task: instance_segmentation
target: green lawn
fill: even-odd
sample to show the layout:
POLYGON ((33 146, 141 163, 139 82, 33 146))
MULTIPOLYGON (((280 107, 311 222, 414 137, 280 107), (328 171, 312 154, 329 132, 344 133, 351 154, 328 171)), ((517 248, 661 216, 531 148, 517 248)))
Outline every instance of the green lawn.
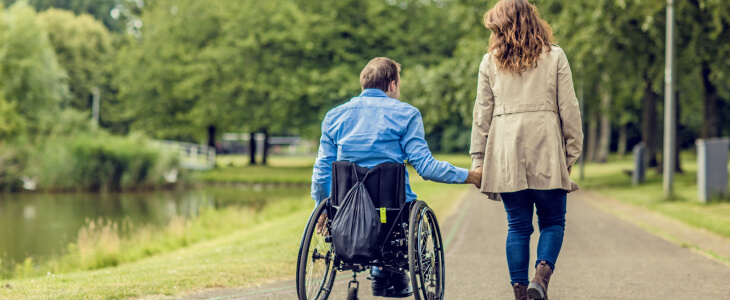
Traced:
POLYGON ((683 174, 676 174, 674 188, 675 194, 672 199, 666 199, 663 192, 662 175, 653 170, 648 171, 646 182, 636 187, 631 185, 631 177, 623 172, 632 169, 632 162, 630 157, 623 158, 613 157, 607 164, 587 164, 585 168, 585 178, 582 182, 578 180, 579 170, 578 166, 574 167, 573 177, 583 189, 594 191, 609 197, 629 203, 645 207, 677 219, 692 226, 706 229, 724 236, 730 237, 730 199, 716 199, 707 204, 699 202, 696 178, 697 167, 696 158, 692 153, 683 153, 682 162, 683 174))
POLYGON ((307 156, 305 157, 294 156, 290 157, 271 157, 267 166, 255 165, 252 166, 248 165, 248 157, 237 155, 220 155, 216 157, 216 168, 211 170, 194 174, 194 178, 207 182, 224 182, 247 183, 269 183, 273 182, 280 183, 307 184, 311 182, 312 168, 315 158, 307 156))
MULTIPOLYGON (((181 249, 163 253, 115 267, 57 275, 53 274, 35 278, 0 281, 0 299, 34 298, 71 299, 89 298, 94 299, 112 299, 130 297, 170 296, 184 294, 211 287, 236 287, 249 286, 294 277, 296 257, 302 230, 314 203, 306 194, 299 199, 286 200, 266 206, 255 219, 241 228, 223 236, 200 241, 181 249)), ((455 204, 469 187, 462 185, 450 185, 427 182, 412 173, 411 184, 421 199, 426 200, 442 220, 454 211, 455 204)), ((311 166, 276 167, 273 159, 271 168, 234 166, 226 168, 231 174, 252 168, 262 173, 282 174, 278 169, 287 170, 298 177, 311 176, 311 166)), ((468 166, 471 160, 466 156, 441 156, 437 158, 451 161, 460 166, 468 166)), ((251 217, 247 211, 241 211, 241 217, 251 217)))
MULTIPOLYGON (((221 155, 216 158, 217 168, 208 171, 195 174, 192 176, 206 182, 225 182, 248 183, 281 183, 308 184, 311 182, 312 168, 316 157, 298 156, 275 156, 270 158, 267 166, 255 165, 252 166, 248 165, 248 157, 237 155, 221 155)), ((468 168, 471 163, 470 158, 465 155, 436 155, 437 159, 449 161, 458 166, 468 168)), ((410 173, 414 174, 412 168, 410 173)))

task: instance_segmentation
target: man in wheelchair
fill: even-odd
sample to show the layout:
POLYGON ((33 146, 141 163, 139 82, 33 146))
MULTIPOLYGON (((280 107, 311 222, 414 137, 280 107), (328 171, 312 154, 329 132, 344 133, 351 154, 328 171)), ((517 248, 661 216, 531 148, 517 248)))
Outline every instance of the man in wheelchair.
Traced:
MULTIPOLYGON (((422 118, 418 109, 409 104, 399 101, 400 93, 400 65, 389 58, 379 57, 372 60, 365 66, 360 75, 362 93, 348 102, 332 109, 327 113, 322 123, 322 132, 318 154, 313 170, 311 195, 317 204, 330 196, 332 183, 333 165, 334 161, 347 161, 366 168, 372 168, 383 163, 403 163, 407 160, 424 179, 444 183, 462 183, 473 184, 478 187, 481 182, 481 170, 467 170, 433 158, 425 138, 422 118)), ((374 296, 397 297, 408 297, 414 292, 405 273, 387 271, 373 266, 371 273, 373 279, 372 290, 374 296)), ((407 202, 416 200, 418 196, 411 190, 406 169, 405 174, 405 197, 407 202)), ((321 214, 318 220, 317 230, 321 232, 325 230, 326 214, 321 214)))

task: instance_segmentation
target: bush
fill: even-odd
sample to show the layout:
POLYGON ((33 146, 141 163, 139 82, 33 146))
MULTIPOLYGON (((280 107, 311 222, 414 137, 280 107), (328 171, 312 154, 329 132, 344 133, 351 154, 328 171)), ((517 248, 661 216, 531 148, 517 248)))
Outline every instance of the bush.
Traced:
POLYGON ((150 140, 140 135, 131 135, 127 137, 114 136, 101 131, 96 132, 82 133, 64 138, 50 137, 46 140, 36 143, 41 145, 28 147, 26 152, 28 156, 21 171, 22 175, 36 181, 38 188, 44 190, 111 191, 119 191, 144 188, 151 188, 164 184, 163 173, 178 167, 178 159, 172 154, 166 153, 150 144, 150 140))

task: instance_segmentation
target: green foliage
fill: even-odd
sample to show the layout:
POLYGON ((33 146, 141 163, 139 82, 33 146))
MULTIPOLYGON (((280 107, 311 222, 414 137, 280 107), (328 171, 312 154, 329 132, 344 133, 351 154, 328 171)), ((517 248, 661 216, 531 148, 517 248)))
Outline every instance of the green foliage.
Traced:
POLYGON ((388 56, 402 63, 407 68, 436 64, 445 56, 450 56, 456 45, 450 42, 463 35, 467 28, 452 25, 463 21, 453 15, 445 13, 450 4, 443 2, 419 1, 402 1, 392 4, 382 1, 304 1, 280 0, 261 2, 227 2, 223 5, 193 1, 157 1, 141 14, 145 26, 139 41, 130 43, 119 52, 118 63, 125 66, 119 77, 120 97, 132 128, 144 131, 156 137, 203 140, 208 126, 223 130, 257 131, 264 128, 274 133, 318 135, 320 118, 325 111, 359 93, 358 74, 367 61, 377 56, 388 56))
MULTIPOLYGON (((387 56, 403 63, 403 99, 421 109, 432 148, 445 151, 465 151, 475 90, 478 64, 487 47, 489 32, 482 26, 482 15, 497 1, 449 0, 322 0, 224 1, 165 0, 147 1, 30 0, 26 1, 2 0, 14 5, 0 16, 0 137, 9 137, 42 131, 38 124, 50 124, 62 103, 87 112, 91 87, 102 89, 102 125, 120 134, 139 130, 154 138, 206 141, 211 128, 215 133, 268 130, 271 134, 299 134, 311 137, 319 135, 319 123, 325 112, 359 93, 358 75, 365 62, 376 56, 387 56), (37 18, 31 7, 41 11, 37 18)), ((665 20, 665 0, 575 0, 534 0, 544 18, 551 23, 559 45, 565 49, 572 66, 576 88, 585 94, 587 116, 609 115, 615 123, 638 129, 644 87, 649 86, 661 98, 663 92, 665 20), (605 109, 599 105, 601 92, 611 94, 611 108, 605 109)), ((702 104, 716 95, 725 104, 730 97, 727 71, 730 66, 729 4, 720 0, 690 0, 677 2, 681 122, 687 139, 697 135, 703 125, 702 104)), ((730 130, 722 112, 730 107, 719 105, 720 124, 730 130)))
POLYGON ((453 57, 447 58, 439 64, 430 68, 419 66, 403 72, 403 95, 411 100, 413 104, 420 109, 424 119, 425 129, 432 141, 437 141, 432 150, 443 152, 456 152, 467 153, 470 141, 472 114, 476 90, 478 67, 485 52, 486 43, 482 38, 470 39, 461 39, 458 48, 453 57))
MULTIPOLYGON (((126 27, 125 22, 129 21, 129 14, 128 10, 135 10, 136 4, 128 3, 132 1, 124 0, 123 1, 111 0, 26 0, 28 4, 38 11, 44 11, 56 8, 70 11, 76 14, 88 14, 93 16, 111 30, 118 31, 123 31, 126 27), (116 18, 113 17, 111 11, 116 8, 120 10, 120 15, 116 18)), ((7 6, 20 1, 16 0, 2 0, 7 6)))
MULTIPOLYGON (((654 92, 662 97, 664 92, 664 81, 666 18, 666 0, 625 0, 573 1, 569 4, 559 0, 542 0, 535 2, 552 25, 556 36, 566 50, 571 62, 577 87, 584 86, 588 112, 598 110, 600 94, 592 91, 599 89, 608 89, 613 98, 611 111, 601 112, 610 115, 617 123, 640 123, 641 115, 636 113, 641 106, 642 91, 649 82, 654 92), (601 79, 605 74, 611 79, 608 87, 601 79)), ((707 64, 712 72, 710 84, 723 92, 728 88, 725 72, 730 66, 724 54, 730 52, 730 36, 725 28, 730 23, 726 1, 692 1, 675 1, 675 16, 677 20, 677 55, 678 68, 675 72, 680 93, 680 122, 691 135, 697 136, 703 123, 702 116, 703 101, 707 101, 707 89, 713 87, 705 85, 700 77, 702 63, 707 64)), ((726 93, 722 92, 725 99, 730 99, 726 93)))
POLYGON ((67 72, 69 87, 72 95, 71 107, 84 111, 91 107, 90 99, 92 88, 101 86, 104 82, 104 68, 110 61, 112 52, 110 35, 105 27, 91 16, 86 14, 75 16, 72 12, 58 9, 49 9, 39 14, 38 19, 48 33, 49 40, 56 53, 56 57, 60 65, 67 72))
POLYGON ((18 114, 17 108, 17 104, 8 102, 4 99, 4 95, 0 93, 0 139, 6 139, 14 136, 18 134, 25 126, 24 121, 18 114))
MULTIPOLYGON (((3 110, 7 114, 12 114, 13 109, 17 110, 18 118, 12 123, 19 124, 26 124, 31 133, 39 129, 35 126, 43 114, 51 115, 58 112, 59 104, 68 97, 68 89, 64 72, 58 65, 52 48, 49 43, 43 27, 36 23, 36 13, 24 2, 19 2, 8 9, 0 11, 0 79, 0 94, 9 105, 3 105, 3 110)), ((26 130, 18 128, 14 132, 26 130)))
POLYGON ((95 133, 80 133, 71 137, 66 136, 62 138, 48 138, 37 146, 27 150, 28 157, 23 169, 24 176, 38 179, 39 188, 53 190, 74 190, 115 191, 133 189, 143 187, 154 187, 163 183, 163 173, 177 167, 179 161, 151 145, 149 140, 141 136, 119 137, 110 135, 103 132, 95 133))
POLYGON ((222 97, 213 93, 216 86, 223 83, 242 84, 238 79, 220 77, 220 68, 226 67, 226 62, 213 60, 218 52, 216 48, 221 12, 220 7, 197 1, 182 1, 175 5, 177 12, 174 16, 171 12, 172 4, 162 1, 145 11, 143 18, 145 24, 143 37, 138 41, 131 41, 122 49, 117 57, 119 67, 117 80, 121 101, 119 109, 120 121, 130 121, 132 130, 142 130, 154 137, 185 140, 202 140, 204 136, 204 127, 197 124, 226 126, 235 111, 232 106, 240 100, 234 98, 222 97))
POLYGON ((33 259, 29 257, 24 260, 23 263, 16 265, 15 268, 14 274, 16 278, 26 278, 30 277, 35 273, 33 259))

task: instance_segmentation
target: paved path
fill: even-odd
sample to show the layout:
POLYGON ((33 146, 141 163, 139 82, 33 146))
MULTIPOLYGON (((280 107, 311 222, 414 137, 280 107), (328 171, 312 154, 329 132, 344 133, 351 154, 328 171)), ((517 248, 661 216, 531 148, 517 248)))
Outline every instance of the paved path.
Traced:
MULTIPOLYGON (((598 208, 594 200, 587 199, 591 195, 579 192, 569 195, 567 224, 565 242, 550 285, 550 295, 552 300, 567 299, 730 299, 730 266, 669 242, 598 208)), ((442 220, 442 233, 447 241, 446 250, 447 278, 446 299, 513 299, 504 251, 504 243, 506 236, 506 216, 501 203, 488 200, 475 191, 467 195, 458 214, 447 220, 442 220)), ((294 279, 258 288, 240 289, 221 289, 187 296, 186 299, 295 299, 294 279)), ((348 273, 339 273, 331 299, 345 299, 347 282, 350 277, 348 273)), ((359 277, 361 290, 360 299, 384 299, 369 296, 370 283, 362 272, 359 277)), ((537 234, 534 234, 531 246, 533 261, 537 242, 537 234)))

